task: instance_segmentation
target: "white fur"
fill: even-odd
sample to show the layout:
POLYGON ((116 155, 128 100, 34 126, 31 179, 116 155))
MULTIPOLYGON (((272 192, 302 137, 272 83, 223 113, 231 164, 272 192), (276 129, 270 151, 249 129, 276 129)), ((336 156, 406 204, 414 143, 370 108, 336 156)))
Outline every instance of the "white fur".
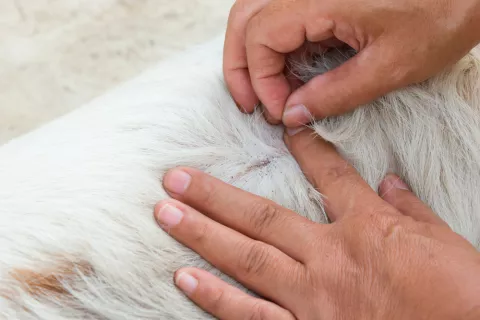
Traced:
MULTIPOLYGON (((172 281, 173 271, 182 266, 199 266, 229 279, 216 271, 190 250, 180 245, 156 226, 152 213, 154 204, 167 196, 161 187, 161 178, 167 169, 180 165, 197 167, 229 183, 273 200, 315 221, 326 223, 319 194, 308 183, 282 141, 283 128, 267 125, 258 112, 252 116, 239 113, 224 86, 221 70, 222 42, 221 38, 166 62, 82 108, 0 148, 0 319, 210 319, 175 289, 172 281), (92 266, 94 273, 84 273, 79 267, 69 279, 62 279, 69 295, 51 292, 35 295, 13 276, 16 270, 55 271, 66 262, 80 265, 85 262, 92 266)), ((322 121, 314 125, 317 132, 334 143, 375 189, 388 170, 403 176, 417 194, 456 230, 479 248, 480 242, 480 59, 472 53, 454 67, 428 82, 393 93, 351 114, 322 121)))

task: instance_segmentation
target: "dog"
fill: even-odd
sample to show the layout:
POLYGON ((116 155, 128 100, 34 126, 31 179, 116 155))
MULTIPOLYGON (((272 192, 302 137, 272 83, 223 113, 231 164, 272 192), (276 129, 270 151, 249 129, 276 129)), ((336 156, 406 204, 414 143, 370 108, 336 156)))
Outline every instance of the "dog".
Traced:
MULTIPOLYGON (((245 115, 238 110, 225 85, 222 74, 223 35, 215 39, 161 63, 140 76, 73 112, 0 147, 0 319, 181 319, 202 320, 211 318, 188 300, 173 284, 173 272, 183 266, 200 267, 245 290, 242 286, 217 270, 189 249, 172 239, 153 219, 153 208, 158 201, 168 197, 160 181, 167 170, 177 166, 195 167, 237 187, 270 199, 318 223, 328 223, 323 207, 323 197, 308 182, 283 142, 283 127, 268 125, 259 109, 252 115, 245 115)), ((480 249, 480 54, 475 49, 460 61, 429 80, 391 93, 348 114, 317 121, 312 125, 318 135, 334 144, 339 152, 349 160, 374 190, 387 173, 394 172, 407 182, 414 192, 457 232, 480 249)), ((350 53, 341 49, 322 53, 306 53, 291 63, 292 73, 304 81, 333 68, 348 59, 350 53)))

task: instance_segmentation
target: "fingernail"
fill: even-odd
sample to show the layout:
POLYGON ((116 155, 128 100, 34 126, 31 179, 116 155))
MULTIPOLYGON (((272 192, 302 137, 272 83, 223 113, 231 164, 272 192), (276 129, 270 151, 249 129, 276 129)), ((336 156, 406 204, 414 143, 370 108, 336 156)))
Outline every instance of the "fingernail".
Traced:
POLYGON ((241 105, 237 103, 237 105, 236 103, 238 109, 243 113, 248 113, 246 109, 247 108, 245 108, 241 105))
POLYGON ((407 184, 401 180, 398 176, 393 174, 389 174, 384 180, 387 184, 389 188, 389 189, 396 188, 394 189, 408 190, 406 191, 410 190, 407 184))
POLYGON ((285 123, 302 125, 310 122, 312 118, 310 113, 307 108, 303 105, 296 105, 285 110, 284 114, 283 115, 283 122, 285 123))
POLYGON ((184 171, 177 169, 168 172, 164 179, 164 185, 167 190, 173 193, 181 195, 186 191, 190 184, 191 180, 191 176, 184 171))
POLYGON ((176 286, 188 295, 192 294, 196 289, 198 285, 198 280, 189 274, 185 272, 181 272, 176 276, 175 281, 176 286))
POLYGON ((267 108, 263 106, 263 110, 264 116, 266 120, 269 124, 276 125, 280 124, 281 122, 281 120, 279 120, 273 117, 267 108))
POLYGON ((236 105, 239 110, 243 113, 247 114, 249 113, 246 108, 239 104, 240 103, 235 102, 236 105))
POLYGON ((166 205, 162 206, 156 215, 156 218, 159 224, 160 225, 165 228, 170 228, 175 226, 179 224, 183 218, 184 215, 182 211, 175 207, 169 204, 164 204, 166 205))
POLYGON ((305 130, 306 128, 306 126, 301 126, 303 127, 293 128, 288 128, 287 127, 286 132, 288 136, 294 136, 299 133, 305 130))
POLYGON ((267 119, 271 118, 269 119, 273 118, 272 117, 269 111, 266 107, 263 107, 262 110, 264 114, 264 117, 267 119))

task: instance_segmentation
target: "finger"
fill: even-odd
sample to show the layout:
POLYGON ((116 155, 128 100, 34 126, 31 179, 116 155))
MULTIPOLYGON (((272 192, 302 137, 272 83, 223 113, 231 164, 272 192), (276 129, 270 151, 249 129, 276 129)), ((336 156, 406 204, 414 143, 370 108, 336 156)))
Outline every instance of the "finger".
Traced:
POLYGON ((404 215, 409 216, 418 221, 445 226, 449 226, 441 218, 434 214, 432 210, 410 191, 406 183, 401 180, 397 175, 388 175, 379 187, 379 192, 382 198, 398 210, 404 215))
POLYGON ((175 284, 195 303, 201 308, 218 319, 227 320, 262 319, 295 320, 294 316, 288 311, 273 303, 260 299, 252 297, 239 289, 230 285, 218 278, 203 270, 192 268, 185 268, 177 271, 175 275, 175 284))
POLYGON ((340 115, 350 111, 361 105, 365 104, 397 88, 407 84, 405 80, 407 75, 401 72, 402 68, 400 64, 395 62, 394 56, 389 55, 387 46, 375 43, 362 51, 340 66, 314 78, 291 94, 286 103, 286 108, 282 120, 287 127, 297 127, 302 124, 308 123, 312 119, 304 115, 310 114, 317 119, 324 118, 328 116, 340 115))
POLYGON ((296 5, 291 1, 285 1, 281 4, 277 1, 268 5, 249 21, 246 33, 246 49, 248 66, 253 87, 258 97, 268 111, 271 117, 277 121, 281 120, 286 101, 291 92, 289 83, 284 74, 285 68, 285 55, 293 51, 302 46, 305 40, 305 32, 301 11, 298 6, 292 10, 291 6, 296 5), (272 36, 281 34, 281 36, 272 36))
POLYGON ((288 292, 293 286, 291 274, 298 274, 302 272, 304 266, 277 249, 264 243, 253 240, 231 229, 212 220, 190 207, 175 200, 167 200, 159 203, 155 209, 155 216, 160 226, 174 238, 197 253, 220 270, 256 292, 274 301, 288 303, 288 292))
POLYGON ((367 183, 362 178, 354 168, 345 160, 340 155, 332 145, 319 137, 310 129, 306 129, 300 132, 291 130, 287 131, 292 135, 285 134, 285 141, 291 152, 299 164, 303 172, 307 178, 318 190, 324 197, 325 207, 327 214, 332 221, 335 221, 350 213, 368 213, 373 211, 380 213, 395 212, 395 210, 385 203, 367 183))
POLYGON ((264 108, 266 107, 262 105, 262 111, 265 119, 268 123, 273 125, 277 125, 281 123, 281 120, 278 120, 273 117, 272 117, 267 108, 264 108))
POLYGON ((284 108, 287 99, 291 92, 289 83, 284 74, 285 62, 285 55, 279 54, 267 47, 262 45, 250 45, 247 49, 249 68, 253 87, 260 100, 268 111, 271 118, 277 121, 281 121, 284 108))
POLYGON ((272 245, 296 260, 303 261, 304 249, 313 237, 313 228, 318 225, 292 211, 282 207, 271 201, 236 188, 195 169, 187 168, 178 168, 168 172, 165 176, 164 181, 165 188, 172 197, 193 207, 212 219, 249 237, 272 245))
POLYGON ((225 39, 224 48, 224 52, 223 69, 225 81, 229 90, 240 109, 249 113, 253 112, 259 101, 253 89, 248 68, 245 44, 245 39, 246 27, 249 19, 261 10, 270 0, 252 0, 250 1, 237 1, 232 8, 230 12, 225 39))

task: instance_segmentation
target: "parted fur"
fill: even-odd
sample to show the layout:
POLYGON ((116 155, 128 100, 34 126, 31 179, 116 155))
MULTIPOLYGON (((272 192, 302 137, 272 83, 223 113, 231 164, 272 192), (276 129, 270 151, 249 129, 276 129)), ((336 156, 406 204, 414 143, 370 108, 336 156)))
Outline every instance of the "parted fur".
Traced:
MULTIPOLYGON (((172 278, 175 270, 182 266, 195 266, 207 269, 233 283, 188 249, 179 244, 157 226, 152 213, 155 203, 167 196, 161 186, 161 178, 167 169, 180 165, 196 167, 238 187, 271 199, 315 221, 326 223, 321 196, 306 180, 282 141, 283 128, 268 125, 258 111, 253 115, 240 114, 226 89, 221 73, 222 37, 162 64, 78 110, 0 148, 0 319, 210 319, 174 287, 172 278)), ((457 231, 480 248, 480 56, 473 51, 460 62, 429 81, 392 93, 349 114, 317 122, 314 127, 322 137, 334 143, 375 190, 386 173, 391 171, 400 174, 417 194, 457 231)), ((305 80, 342 62, 344 53, 334 51, 295 63, 295 72, 305 80)))

